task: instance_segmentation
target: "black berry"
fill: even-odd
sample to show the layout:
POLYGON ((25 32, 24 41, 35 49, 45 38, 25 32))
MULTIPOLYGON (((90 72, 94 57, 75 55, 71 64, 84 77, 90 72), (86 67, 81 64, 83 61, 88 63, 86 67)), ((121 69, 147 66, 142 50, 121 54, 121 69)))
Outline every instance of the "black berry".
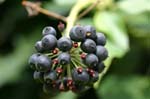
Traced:
POLYGON ((37 52, 43 52, 44 50, 42 44, 42 42, 41 41, 37 41, 35 45, 35 50, 36 48, 37 52))
POLYGON ((94 54, 88 54, 85 59, 86 66, 87 65, 90 67, 92 67, 97 65, 99 61, 97 56, 94 54))
POLYGON ((86 25, 88 26, 84 26, 84 29, 86 33, 86 37, 94 40, 97 38, 96 32, 95 28, 90 25, 86 25))
POLYGON ((43 83, 44 81, 43 77, 43 73, 38 71, 35 71, 33 75, 34 80, 38 82, 43 83))
POLYGON ((42 54, 38 53, 35 53, 37 54, 32 54, 34 55, 30 56, 29 60, 29 64, 31 68, 35 70, 36 68, 36 66, 35 66, 37 62, 37 58, 42 54))
POLYGON ((108 52, 106 48, 102 46, 98 45, 96 48, 96 54, 99 59, 100 61, 101 59, 101 61, 106 59, 108 56, 108 52))
POLYGON ((49 35, 52 35, 56 36, 56 31, 53 27, 49 26, 48 26, 44 28, 42 32, 42 34, 43 36, 51 34, 49 35))
POLYGON ((69 64, 71 59, 70 54, 66 52, 62 52, 64 53, 59 54, 58 59, 59 63, 63 65, 69 64))
POLYGON ((98 72, 94 71, 94 72, 90 74, 90 82, 96 82, 98 80, 99 76, 98 72))
POLYGON ((105 66, 103 62, 99 62, 97 66, 93 67, 93 69, 99 73, 100 73, 104 70, 105 66))
POLYGON ((102 45, 103 47, 106 43, 106 38, 104 34, 102 33, 97 33, 97 37, 96 41, 97 45, 102 45))
POLYGON ((69 51, 72 47, 72 42, 69 38, 65 37, 61 37, 58 41, 57 43, 57 47, 62 51, 69 51))
POLYGON ((79 26, 75 26, 71 28, 73 29, 70 30, 70 36, 71 40, 78 42, 84 41, 86 36, 86 34, 83 28, 84 27, 79 26))
POLYGON ((87 83, 89 80, 89 76, 87 72, 85 72, 87 71, 83 69, 82 71, 77 70, 79 69, 74 69, 72 72, 72 77, 75 82, 82 83, 87 83))
POLYGON ((96 44, 93 40, 89 39, 86 39, 85 41, 81 43, 81 46, 80 46, 83 51, 87 53, 94 53, 96 50, 96 44))
POLYGON ((53 70, 49 71, 45 73, 44 74, 44 80, 47 84, 50 83, 51 83, 57 79, 57 73, 53 70))
POLYGON ((42 72, 43 72, 47 71, 51 69, 52 62, 51 59, 44 55, 40 55, 37 59, 36 69, 42 72))
POLYGON ((51 35, 47 35, 43 37, 41 41, 42 41, 42 45, 44 49, 44 50, 49 51, 54 49, 57 45, 57 40, 55 36, 51 35))

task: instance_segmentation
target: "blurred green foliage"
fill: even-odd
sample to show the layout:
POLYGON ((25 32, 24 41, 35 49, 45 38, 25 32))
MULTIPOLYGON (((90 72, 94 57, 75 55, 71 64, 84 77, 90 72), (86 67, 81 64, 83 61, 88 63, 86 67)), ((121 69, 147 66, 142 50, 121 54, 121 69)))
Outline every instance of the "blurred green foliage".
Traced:
MULTIPOLYGON (((50 25, 56 28, 59 20, 47 17, 47 16, 40 14, 37 16, 32 17, 28 17, 27 13, 25 9, 21 4, 21 0, 0 0, 0 13, 1 11, 0 20, 0 98, 3 99, 46 99, 50 98, 55 99, 81 99, 85 98, 89 99, 93 98, 94 99, 149 99, 150 97, 150 45, 150 0, 100 0, 103 2, 98 7, 94 9, 84 17, 76 22, 83 25, 89 24, 94 25, 99 32, 104 32, 107 37, 107 44, 106 46, 109 51, 109 58, 106 63, 110 68, 108 72, 100 84, 100 86, 97 90, 92 89, 80 95, 76 95, 70 92, 58 94, 57 96, 52 95, 48 96, 43 93, 42 94, 41 85, 37 84, 33 81, 32 76, 33 71, 29 69, 28 62, 28 58, 34 51, 34 43, 41 38, 41 31, 44 26, 50 25)), ((42 7, 49 10, 56 12, 62 15, 67 16, 71 8, 76 2, 76 0, 42 0, 42 7)), ((60 37, 60 34, 57 36, 60 37)))

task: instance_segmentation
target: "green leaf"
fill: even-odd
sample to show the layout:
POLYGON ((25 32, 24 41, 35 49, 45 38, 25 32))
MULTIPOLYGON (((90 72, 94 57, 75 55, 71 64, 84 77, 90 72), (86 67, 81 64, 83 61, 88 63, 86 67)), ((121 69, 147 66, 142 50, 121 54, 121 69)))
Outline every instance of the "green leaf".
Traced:
POLYGON ((47 9, 48 10, 59 14, 66 15, 67 12, 69 12, 72 6, 75 2, 73 2, 74 1, 75 0, 72 1, 72 0, 68 0, 72 2, 71 2, 67 3, 66 1, 62 3, 60 3, 64 0, 58 0, 60 1, 56 0, 58 1, 52 1, 54 2, 50 1, 43 3, 43 8, 47 9))
POLYGON ((76 0, 54 0, 55 3, 59 5, 72 5, 76 3, 78 1, 76 0))
POLYGON ((100 89, 97 91, 99 96, 100 94, 102 98, 103 99, 149 99, 150 95, 150 94, 148 94, 150 91, 150 84, 149 80, 150 80, 148 77, 134 76, 123 77, 121 76, 108 76, 108 78, 104 80, 104 81, 101 85, 100 89))
MULTIPOLYGON (((21 75, 20 75, 24 69, 26 65, 24 65, 28 63, 28 59, 29 57, 32 53, 34 48, 33 47, 34 44, 37 38, 37 35, 30 35, 30 37, 26 38, 19 36, 21 37, 17 37, 20 39, 15 40, 14 45, 15 43, 16 47, 14 51, 14 52, 11 53, 5 56, 0 56, 0 77, 1 75, 0 80, 0 86, 4 85, 2 84, 10 83, 17 80, 21 75)), ((35 31, 34 33, 40 33, 36 31, 35 31)))
POLYGON ((122 17, 117 14, 118 13, 108 12, 97 12, 94 17, 94 23, 97 29, 98 30, 103 32, 106 33, 107 38, 108 42, 107 42, 106 47, 108 50, 110 58, 111 57, 121 57, 128 51, 129 47, 129 43, 127 33, 125 28, 125 24, 122 17))
POLYGON ((149 37, 150 39, 150 19, 149 21, 150 16, 149 12, 147 12, 143 13, 134 15, 127 15, 128 18, 126 18, 126 22, 128 26, 129 30, 129 31, 133 36, 141 38, 141 37, 145 38, 149 37))
POLYGON ((82 18, 84 19, 80 19, 76 24, 84 25, 88 25, 86 24, 90 25, 94 25, 92 18, 82 18))
POLYGON ((117 3, 117 7, 123 11, 130 14, 136 14, 147 11, 150 11, 150 0, 121 0, 117 3))

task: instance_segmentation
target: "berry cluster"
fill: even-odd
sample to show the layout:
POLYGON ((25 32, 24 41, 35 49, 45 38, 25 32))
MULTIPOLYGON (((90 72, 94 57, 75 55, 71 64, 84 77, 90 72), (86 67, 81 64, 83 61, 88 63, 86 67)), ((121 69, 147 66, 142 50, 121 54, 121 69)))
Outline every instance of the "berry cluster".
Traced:
POLYGON ((81 92, 93 86, 93 84, 97 81, 99 77, 98 78, 99 73, 101 73, 105 66, 104 65, 103 60, 104 60, 108 57, 108 53, 105 47, 104 46, 106 43, 106 39, 103 33, 96 33, 96 32, 95 28, 89 25, 85 26, 81 26, 77 25, 73 27, 72 28, 69 35, 70 37, 62 37, 57 40, 56 35, 57 35, 56 31, 53 27, 49 26, 44 28, 42 32, 43 38, 39 41, 36 42, 35 47, 37 53, 33 54, 29 59, 29 63, 32 69, 36 70, 35 71, 33 75, 34 79, 42 83, 43 83, 43 88, 44 92, 52 92, 52 90, 62 91, 66 91, 71 90, 74 92, 81 92))

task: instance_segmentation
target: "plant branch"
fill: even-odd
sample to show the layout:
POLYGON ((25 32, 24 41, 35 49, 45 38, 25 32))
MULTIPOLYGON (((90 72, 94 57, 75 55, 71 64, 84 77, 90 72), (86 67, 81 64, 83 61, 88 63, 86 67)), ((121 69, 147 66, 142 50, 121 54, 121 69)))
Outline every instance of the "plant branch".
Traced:
POLYGON ((62 20, 62 21, 66 22, 66 17, 63 16, 58 14, 51 11, 49 11, 40 7, 40 5, 29 1, 22 1, 22 4, 23 6, 31 8, 31 9, 46 15, 50 17, 51 17, 62 20))
POLYGON ((94 7, 100 3, 100 0, 95 1, 97 2, 93 2, 93 4, 88 8, 81 13, 78 17, 78 19, 80 19, 88 13, 94 8, 96 8, 94 7))
POLYGON ((70 30, 76 22, 77 18, 78 20, 78 15, 80 11, 88 5, 92 3, 93 2, 95 2, 95 0, 78 0, 76 4, 73 6, 69 15, 67 18, 67 24, 66 31, 65 32, 67 37, 69 37, 69 32, 70 30))

